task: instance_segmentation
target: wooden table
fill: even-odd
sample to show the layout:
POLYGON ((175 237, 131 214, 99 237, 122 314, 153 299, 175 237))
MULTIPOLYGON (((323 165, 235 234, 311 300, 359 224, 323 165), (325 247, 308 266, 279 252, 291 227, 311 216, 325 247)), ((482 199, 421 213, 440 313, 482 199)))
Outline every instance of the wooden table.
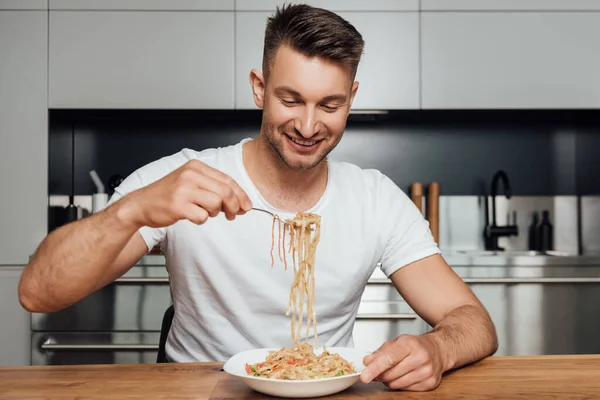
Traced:
MULTIPOLYGON (((220 388, 237 386, 238 381, 221 371, 221 363, 194 363, 190 364, 93 365, 77 366, 59 366, 0 368, 0 399, 163 399, 195 399, 200 400, 233 398, 213 393, 220 388)), ((358 385, 349 391, 334 397, 348 399, 475 399, 600 399, 600 355, 579 355, 575 356, 506 357, 491 357, 448 374, 444 377, 440 386, 434 391, 421 393, 390 391, 380 384, 358 385)), ((267 398, 254 392, 238 398, 253 399, 267 398)))

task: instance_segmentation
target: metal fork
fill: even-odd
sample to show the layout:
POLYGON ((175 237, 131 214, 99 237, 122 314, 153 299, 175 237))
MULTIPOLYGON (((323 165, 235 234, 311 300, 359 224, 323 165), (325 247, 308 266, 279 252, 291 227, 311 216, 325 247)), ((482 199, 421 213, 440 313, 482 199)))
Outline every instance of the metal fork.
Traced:
POLYGON ((284 220, 278 215, 267 210, 262 209, 253 207, 253 208, 250 209, 254 210, 259 211, 270 215, 275 218, 281 223, 285 225, 286 224, 290 224, 288 221, 284 220))
POLYGON ((255 207, 251 208, 253 210, 260 211, 268 214, 274 217, 280 218, 279 217, 278 215, 271 212, 270 211, 258 208, 253 208, 255 207))

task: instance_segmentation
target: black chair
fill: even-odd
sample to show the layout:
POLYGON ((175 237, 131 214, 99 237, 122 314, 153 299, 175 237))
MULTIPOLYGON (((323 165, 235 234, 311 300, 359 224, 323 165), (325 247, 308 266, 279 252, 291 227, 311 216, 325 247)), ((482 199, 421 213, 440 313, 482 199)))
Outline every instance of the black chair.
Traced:
POLYGON ((167 363, 165 348, 166 342, 168 335, 172 322, 174 314, 174 307, 172 304, 165 312, 162 322, 161 331, 159 342, 159 347, 157 357, 157 363, 167 363))

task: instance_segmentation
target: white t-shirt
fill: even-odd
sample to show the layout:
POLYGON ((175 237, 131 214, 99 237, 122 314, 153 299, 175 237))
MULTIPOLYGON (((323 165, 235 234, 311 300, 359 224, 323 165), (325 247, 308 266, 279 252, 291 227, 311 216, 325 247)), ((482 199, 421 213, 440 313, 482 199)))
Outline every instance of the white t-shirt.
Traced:
MULTIPOLYGON (((167 228, 155 229, 144 227, 140 231, 150 251, 158 243, 165 255, 175 310, 175 314, 166 345, 167 357, 174 362, 224 361, 238 352, 254 348, 288 346, 292 344, 290 318, 286 313, 293 276, 293 268, 285 270, 274 250, 275 266, 271 268, 272 219, 267 213, 252 211, 229 222, 222 213, 199 226, 184 219, 167 228)), ((328 181, 325 193, 314 207, 307 211, 321 216, 321 234, 315 257, 315 299, 318 345, 353 347, 352 332, 362 293, 369 278, 379 263, 387 276, 407 264, 440 252, 431 234, 428 223, 409 198, 386 176, 375 170, 365 170, 345 162, 329 161, 328 181)), ((132 191, 156 181, 192 159, 197 159, 231 176, 246 191, 254 206, 276 212, 283 218, 293 218, 295 214, 276 209, 266 202, 252 182, 242 163, 242 145, 246 140, 231 146, 197 152, 187 149, 145 165, 130 175, 115 191, 111 203, 132 191)))

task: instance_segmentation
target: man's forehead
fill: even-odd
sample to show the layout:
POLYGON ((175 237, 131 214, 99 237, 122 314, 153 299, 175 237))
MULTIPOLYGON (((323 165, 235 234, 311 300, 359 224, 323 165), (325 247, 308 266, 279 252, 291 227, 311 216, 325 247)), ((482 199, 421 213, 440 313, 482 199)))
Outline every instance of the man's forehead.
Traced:
POLYGON ((318 57, 309 57, 291 49, 286 46, 282 46, 278 51, 273 60, 269 73, 269 85, 275 88, 282 87, 286 88, 301 94, 306 91, 319 92, 324 96, 335 95, 348 92, 352 85, 351 73, 348 68, 338 63, 318 57))

